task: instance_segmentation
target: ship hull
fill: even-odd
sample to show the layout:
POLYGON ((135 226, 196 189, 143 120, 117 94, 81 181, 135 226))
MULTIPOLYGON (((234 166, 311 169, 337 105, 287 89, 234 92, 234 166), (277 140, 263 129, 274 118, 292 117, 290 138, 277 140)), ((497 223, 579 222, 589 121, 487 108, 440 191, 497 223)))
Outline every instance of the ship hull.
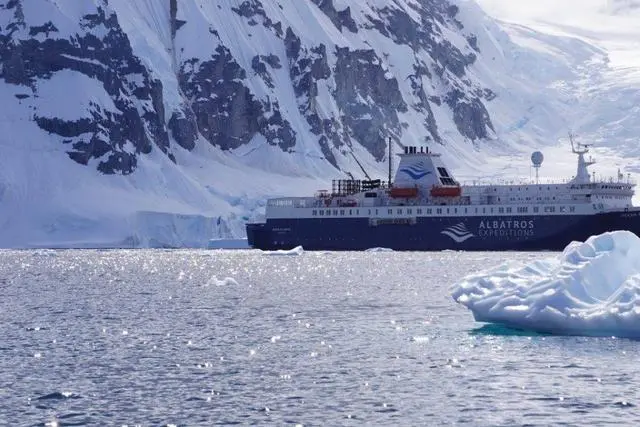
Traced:
POLYGON ((554 251, 563 250, 571 241, 583 241, 593 235, 616 230, 629 230, 640 235, 640 210, 582 215, 476 216, 460 217, 419 217, 409 220, 362 218, 325 218, 269 219, 264 223, 247 224, 247 233, 249 245, 254 248, 265 250, 290 249, 301 245, 306 250, 363 250, 380 247, 406 251, 466 250, 471 251, 534 251, 545 250, 554 251))

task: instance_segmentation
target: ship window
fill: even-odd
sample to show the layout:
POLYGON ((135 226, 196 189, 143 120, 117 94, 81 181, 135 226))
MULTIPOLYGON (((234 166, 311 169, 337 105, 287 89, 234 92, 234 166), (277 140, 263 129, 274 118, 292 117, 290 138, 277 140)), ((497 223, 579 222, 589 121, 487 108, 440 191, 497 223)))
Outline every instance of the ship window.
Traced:
POLYGON ((371 209, 368 209, 368 215, 371 215, 371 209))
POLYGON ((359 215, 359 209, 356 209, 356 215, 359 215))
POLYGON ((343 216, 345 215, 345 210, 340 210, 340 215, 343 216))
POLYGON ((569 211, 571 212, 575 212, 575 206, 570 206, 569 211))
POLYGON ((375 209, 375 214, 378 215, 378 209, 375 209))
POLYGON ((512 208, 511 207, 507 207, 506 210, 507 213, 511 213, 512 212, 512 208))
POLYGON ((502 207, 498 209, 499 214, 500 213, 504 213, 504 207, 503 209, 502 207))
POLYGON ((388 209, 388 214, 391 215, 393 214, 393 210, 392 209, 388 209))
POLYGON ((317 210, 312 210, 312 216, 316 216, 317 214, 317 210))
POLYGON ((427 209, 427 214, 430 215, 432 215, 432 209, 430 208, 427 209))
POLYGON ((540 212, 539 211, 539 207, 535 206, 533 208, 533 212, 536 213, 540 212))
POLYGON ((412 209, 407 209, 407 214, 412 214, 412 209))
POLYGON ((436 214, 442 214, 442 210, 441 208, 437 208, 436 210, 436 214))
POLYGON ((468 213, 468 209, 466 208, 464 208, 464 212, 465 214, 468 213))
POLYGON ((377 197, 377 193, 375 192, 368 192, 366 193, 365 194, 365 198, 375 198, 377 197))
POLYGON ((458 214, 456 213, 458 213, 458 209, 456 208, 454 208, 454 213, 458 214))
POLYGON ((486 207, 485 209, 483 206, 482 211, 483 214, 486 213, 486 207))
POLYGON ((349 211, 349 215, 353 215, 353 211, 351 208, 349 211))
POLYGON ((560 206, 559 209, 560 212, 564 212, 566 211, 566 207, 564 206, 560 206))
POLYGON ((337 216, 338 214, 338 210, 333 210, 333 215, 337 216))
POLYGON ((446 208, 446 213, 449 214, 450 213, 450 209, 448 208, 446 208))
POLYGON ((422 212, 422 209, 417 209, 417 214, 422 214, 423 210, 422 212))
POLYGON ((326 215, 329 216, 331 215, 331 210, 326 210, 326 215))
POLYGON ((324 211, 322 210, 320 210, 319 213, 320 216, 324 216, 324 211))
POLYGON ((478 208, 475 208, 475 212, 477 215, 478 211, 478 208))
POLYGON ((401 214, 400 215, 403 213, 403 210, 401 209, 397 209, 397 214, 401 214))

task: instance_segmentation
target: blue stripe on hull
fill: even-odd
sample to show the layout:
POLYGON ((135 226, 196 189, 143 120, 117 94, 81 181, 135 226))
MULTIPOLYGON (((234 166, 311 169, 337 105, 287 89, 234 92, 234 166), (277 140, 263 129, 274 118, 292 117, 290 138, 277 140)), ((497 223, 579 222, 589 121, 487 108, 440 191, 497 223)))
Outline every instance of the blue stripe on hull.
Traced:
POLYGON ((252 247, 265 250, 287 249, 302 245, 306 250, 362 250, 374 247, 383 247, 398 250, 426 251, 451 250, 490 251, 515 250, 563 250, 570 241, 578 240, 583 241, 592 235, 614 230, 629 230, 640 234, 640 217, 638 212, 614 212, 590 215, 530 216, 506 217, 418 217, 414 224, 380 223, 374 226, 368 218, 331 218, 269 219, 265 224, 247 224, 247 234, 249 243, 252 247))

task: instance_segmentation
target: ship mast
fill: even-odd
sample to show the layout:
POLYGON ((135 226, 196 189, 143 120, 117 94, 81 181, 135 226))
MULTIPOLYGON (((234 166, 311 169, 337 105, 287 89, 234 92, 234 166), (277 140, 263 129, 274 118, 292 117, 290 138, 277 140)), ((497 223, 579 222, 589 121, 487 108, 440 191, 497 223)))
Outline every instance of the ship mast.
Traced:
POLYGON ((391 184, 392 176, 392 139, 390 136, 388 139, 388 187, 391 188, 392 182, 391 184))
POLYGON ((578 155, 578 163, 576 175, 572 182, 579 183, 589 183, 591 180, 589 172, 588 167, 596 163, 591 157, 589 160, 585 160, 584 155, 589 152, 589 145, 578 143, 580 142, 574 143, 574 135, 571 133, 569 133, 569 137, 573 153, 578 155))

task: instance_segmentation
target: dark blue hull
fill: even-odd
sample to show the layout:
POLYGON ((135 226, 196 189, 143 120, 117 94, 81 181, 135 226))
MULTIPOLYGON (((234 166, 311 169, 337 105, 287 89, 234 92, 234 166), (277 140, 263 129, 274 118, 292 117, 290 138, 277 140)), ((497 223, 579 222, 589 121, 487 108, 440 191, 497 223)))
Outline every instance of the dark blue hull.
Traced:
POLYGON ((562 250, 572 241, 583 241, 592 235, 615 230, 629 230, 640 235, 640 211, 633 210, 586 215, 502 216, 435 217, 420 217, 410 220, 393 220, 361 218, 326 218, 270 219, 265 223, 247 224, 247 233, 249 245, 254 248, 266 250, 290 249, 300 245, 307 250, 363 250, 376 247, 410 251, 466 250, 473 251, 513 251, 562 250))

